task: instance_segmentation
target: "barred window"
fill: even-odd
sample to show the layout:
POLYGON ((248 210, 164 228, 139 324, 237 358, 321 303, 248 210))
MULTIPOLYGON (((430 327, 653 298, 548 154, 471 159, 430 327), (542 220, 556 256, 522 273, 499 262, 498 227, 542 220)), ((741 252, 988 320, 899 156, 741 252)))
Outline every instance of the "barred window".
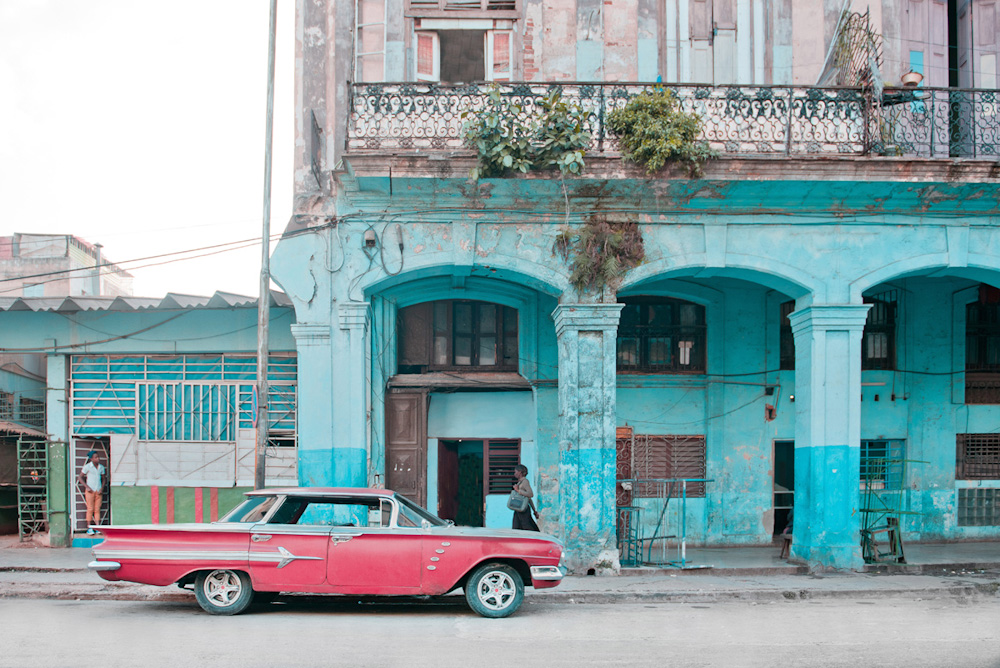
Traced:
MULTIPOLYGON (((631 478, 638 480, 694 479, 704 479, 706 475, 706 449, 705 436, 642 435, 636 434, 632 443, 631 454, 631 478)), ((651 483, 637 484, 632 494, 637 498, 656 496, 663 492, 658 491, 659 486, 651 483)), ((687 483, 687 497, 705 497, 705 482, 687 483)), ((680 485, 671 485, 669 491, 673 497, 681 496, 680 485)))
POLYGON ((966 330, 965 403, 970 404, 1000 404, 1000 302, 1000 290, 986 285, 979 285, 979 301, 968 304, 966 308, 966 330))
POLYGON ((795 309, 795 301, 791 300, 780 304, 780 328, 779 330, 780 342, 779 352, 780 356, 780 363, 779 368, 782 370, 795 370, 795 353, 794 338, 789 316, 795 309))
POLYGON ((674 373, 704 373, 706 369, 706 337, 705 310, 703 306, 681 300, 665 298, 641 297, 620 300, 624 305, 619 323, 617 339, 617 367, 619 372, 674 373))
POLYGON ((979 433, 977 434, 956 434, 956 479, 963 480, 995 480, 1000 479, 1000 433, 979 433))
POLYGON ((862 440, 860 444, 861 448, 860 459, 860 477, 862 489, 893 490, 903 489, 905 465, 905 441, 899 440, 862 440))
POLYGON ((864 297, 864 303, 873 305, 869 311, 864 329, 862 343, 862 370, 890 370, 896 368, 895 347, 897 312, 897 301, 896 290, 891 290, 872 297, 864 297))
POLYGON ((138 438, 144 441, 181 441, 228 442, 236 440, 237 385, 202 383, 145 383, 137 385, 138 417, 138 438))

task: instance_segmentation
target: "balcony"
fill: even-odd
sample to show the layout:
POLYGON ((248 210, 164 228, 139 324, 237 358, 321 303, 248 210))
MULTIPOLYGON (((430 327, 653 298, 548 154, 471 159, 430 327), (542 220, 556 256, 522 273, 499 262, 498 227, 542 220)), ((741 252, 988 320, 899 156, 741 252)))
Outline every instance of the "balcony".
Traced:
MULTIPOLYGON (((859 88, 791 86, 725 86, 671 85, 686 111, 698 112, 704 123, 701 137, 724 157, 819 157, 884 156, 914 158, 973 158, 996 160, 1000 146, 1000 91, 963 89, 886 89, 881 97, 859 88)), ((461 139, 462 111, 483 108, 488 84, 388 83, 352 84, 347 147, 348 155, 452 153, 465 150, 461 139)), ((623 107, 631 97, 657 84, 583 83, 546 84, 510 83, 500 87, 519 106, 521 119, 528 124, 539 115, 538 101, 555 85, 562 90, 564 97, 586 109, 592 139, 589 155, 618 156, 616 143, 604 124, 609 111, 623 107)))

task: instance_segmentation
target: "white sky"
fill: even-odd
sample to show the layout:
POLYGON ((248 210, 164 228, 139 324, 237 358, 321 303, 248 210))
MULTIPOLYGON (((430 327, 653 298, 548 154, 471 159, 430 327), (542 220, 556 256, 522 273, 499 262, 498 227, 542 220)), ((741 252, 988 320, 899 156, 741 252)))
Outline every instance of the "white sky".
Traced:
MULTIPOLYGON (((260 246, 146 268, 130 260, 261 236, 262 219, 269 1, 265 0, 175 0, 164 4, 135 0, 0 0, 0 236, 20 232, 71 234, 104 246, 103 254, 135 275, 135 295, 159 297, 168 292, 209 295, 217 290, 257 295, 260 269, 260 246)), ((279 0, 271 232, 280 233, 290 217, 292 192, 294 0, 279 0)))

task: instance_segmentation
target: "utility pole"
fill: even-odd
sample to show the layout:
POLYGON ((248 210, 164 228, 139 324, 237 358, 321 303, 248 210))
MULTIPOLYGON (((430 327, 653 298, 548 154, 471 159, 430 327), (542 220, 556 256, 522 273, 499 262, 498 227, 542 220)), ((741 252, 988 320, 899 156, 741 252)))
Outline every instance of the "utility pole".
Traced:
POLYGON ((254 489, 262 489, 265 485, 266 475, 266 452, 269 422, 269 392, 268 379, 270 283, 269 260, 272 154, 273 105, 275 70, 275 51, 277 0, 270 0, 270 9, 265 146, 265 164, 262 241, 262 253, 258 307, 257 368, 256 386, 257 392, 254 489))

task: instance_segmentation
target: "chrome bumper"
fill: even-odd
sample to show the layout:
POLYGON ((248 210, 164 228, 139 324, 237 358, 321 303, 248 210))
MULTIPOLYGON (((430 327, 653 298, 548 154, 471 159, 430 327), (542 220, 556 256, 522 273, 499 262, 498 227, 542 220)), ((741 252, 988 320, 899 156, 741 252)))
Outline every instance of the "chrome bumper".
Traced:
POLYGON ((530 569, 531 578, 534 580, 545 581, 557 581, 563 579, 567 572, 567 569, 561 566, 531 566, 530 569))
POLYGON ((88 563, 87 568, 94 571, 110 571, 119 569, 121 566, 120 562, 96 560, 88 563))

